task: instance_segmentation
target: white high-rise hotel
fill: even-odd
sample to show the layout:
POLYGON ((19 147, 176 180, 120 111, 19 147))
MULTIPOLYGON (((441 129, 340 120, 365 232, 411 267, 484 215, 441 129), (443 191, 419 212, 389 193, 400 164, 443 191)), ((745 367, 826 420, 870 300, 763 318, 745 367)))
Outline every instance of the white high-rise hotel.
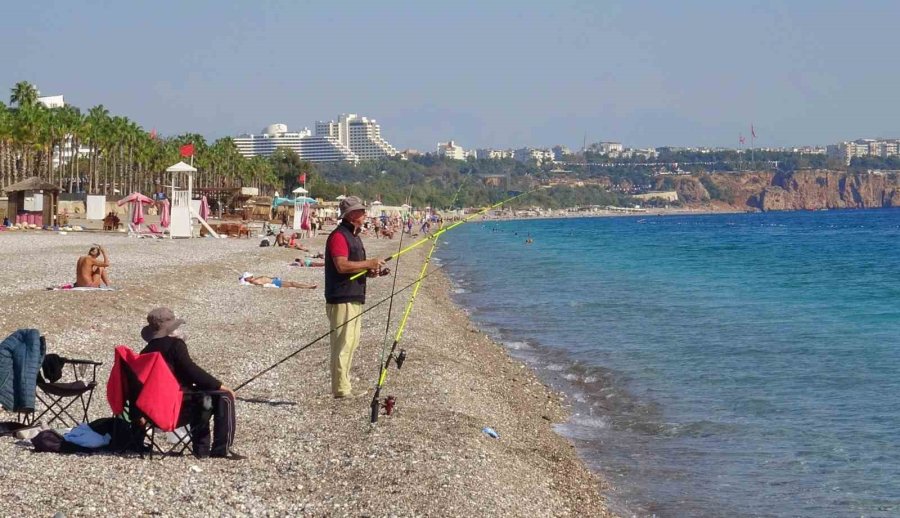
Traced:
POLYGON ((287 147, 295 151, 301 159, 313 162, 344 161, 354 161, 373 159, 396 155, 398 151, 381 137, 380 127, 374 119, 369 119, 352 114, 342 114, 337 121, 317 121, 315 135, 305 128, 299 132, 289 132, 285 124, 274 124, 267 127, 261 135, 242 135, 233 139, 239 152, 246 157, 271 155, 278 147, 287 147))

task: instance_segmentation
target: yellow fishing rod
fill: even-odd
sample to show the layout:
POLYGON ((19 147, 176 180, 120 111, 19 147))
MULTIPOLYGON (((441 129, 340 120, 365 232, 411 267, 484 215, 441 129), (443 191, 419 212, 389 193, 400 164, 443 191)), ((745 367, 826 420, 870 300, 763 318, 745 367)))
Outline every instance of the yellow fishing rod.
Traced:
MULTIPOLYGON (((486 207, 480 211, 469 216, 445 228, 439 230, 433 234, 422 239, 400 250, 384 259, 386 261, 390 261, 431 240, 436 240, 442 234, 453 229, 460 225, 466 223, 472 219, 500 206, 508 203, 518 198, 537 191, 544 188, 543 186, 526 192, 521 193, 494 204, 486 207)), ((368 272, 364 270, 350 277, 350 280, 355 280, 368 272)))
MULTIPOLYGON (((371 404, 370 422, 373 424, 377 422, 379 413, 381 408, 380 393, 386 379, 391 360, 393 359, 400 370, 406 358, 406 352, 403 348, 398 355, 394 357, 396 349, 401 339, 412 308, 433 254, 439 241, 435 239, 423 263, 420 273, 415 282, 412 295, 408 301, 389 353, 385 359, 383 346, 382 353, 381 369, 371 404)), ((389 397, 384 405, 389 415, 393 408, 393 398, 389 397)), ((450 205, 454 205, 465 182, 463 182, 459 187, 450 205)), ((440 228, 435 236, 441 232, 440 228)), ((443 227, 443 219, 440 226, 443 227)))

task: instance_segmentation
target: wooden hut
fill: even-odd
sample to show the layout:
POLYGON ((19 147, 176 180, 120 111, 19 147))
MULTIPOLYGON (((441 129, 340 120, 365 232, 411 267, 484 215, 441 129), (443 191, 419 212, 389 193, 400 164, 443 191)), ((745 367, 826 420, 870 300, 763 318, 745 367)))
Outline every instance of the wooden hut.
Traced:
POLYGON ((8 186, 3 189, 8 195, 7 215, 11 223, 32 223, 39 226, 46 225, 52 226, 56 224, 58 207, 58 198, 60 190, 58 186, 43 181, 37 177, 31 177, 20 182, 8 186), (26 197, 33 197, 42 196, 42 202, 40 210, 26 210, 26 197))

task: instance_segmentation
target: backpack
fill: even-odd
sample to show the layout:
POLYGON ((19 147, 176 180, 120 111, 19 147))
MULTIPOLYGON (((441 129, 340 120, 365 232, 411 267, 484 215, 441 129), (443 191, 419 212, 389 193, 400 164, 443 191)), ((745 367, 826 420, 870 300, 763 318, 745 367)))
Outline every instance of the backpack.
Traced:
POLYGON ((259 247, 269 247, 270 245, 270 243, 268 239, 263 239, 260 243, 259 247))

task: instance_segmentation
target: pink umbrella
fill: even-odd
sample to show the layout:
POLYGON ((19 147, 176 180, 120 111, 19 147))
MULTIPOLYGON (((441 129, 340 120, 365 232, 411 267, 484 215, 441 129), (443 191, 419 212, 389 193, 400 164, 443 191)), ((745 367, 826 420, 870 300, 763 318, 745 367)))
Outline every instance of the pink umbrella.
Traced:
POLYGON ((138 202, 142 204, 152 204, 153 200, 146 196, 138 192, 135 192, 121 199, 117 202, 117 206, 121 206, 127 203, 136 203, 138 202))
POLYGON ((300 220, 300 228, 303 230, 311 230, 310 219, 310 208, 309 204, 304 203, 302 206, 302 210, 300 220))
POLYGON ((161 216, 160 223, 163 228, 168 228, 170 224, 170 208, 169 201, 165 198, 162 202, 161 216))
POLYGON ((131 220, 134 225, 139 226, 143 223, 144 219, 143 210, 143 203, 134 203, 132 206, 132 220, 131 220))
POLYGON ((199 211, 199 215, 202 220, 208 220, 210 212, 208 201, 206 196, 204 195, 201 199, 199 211))

